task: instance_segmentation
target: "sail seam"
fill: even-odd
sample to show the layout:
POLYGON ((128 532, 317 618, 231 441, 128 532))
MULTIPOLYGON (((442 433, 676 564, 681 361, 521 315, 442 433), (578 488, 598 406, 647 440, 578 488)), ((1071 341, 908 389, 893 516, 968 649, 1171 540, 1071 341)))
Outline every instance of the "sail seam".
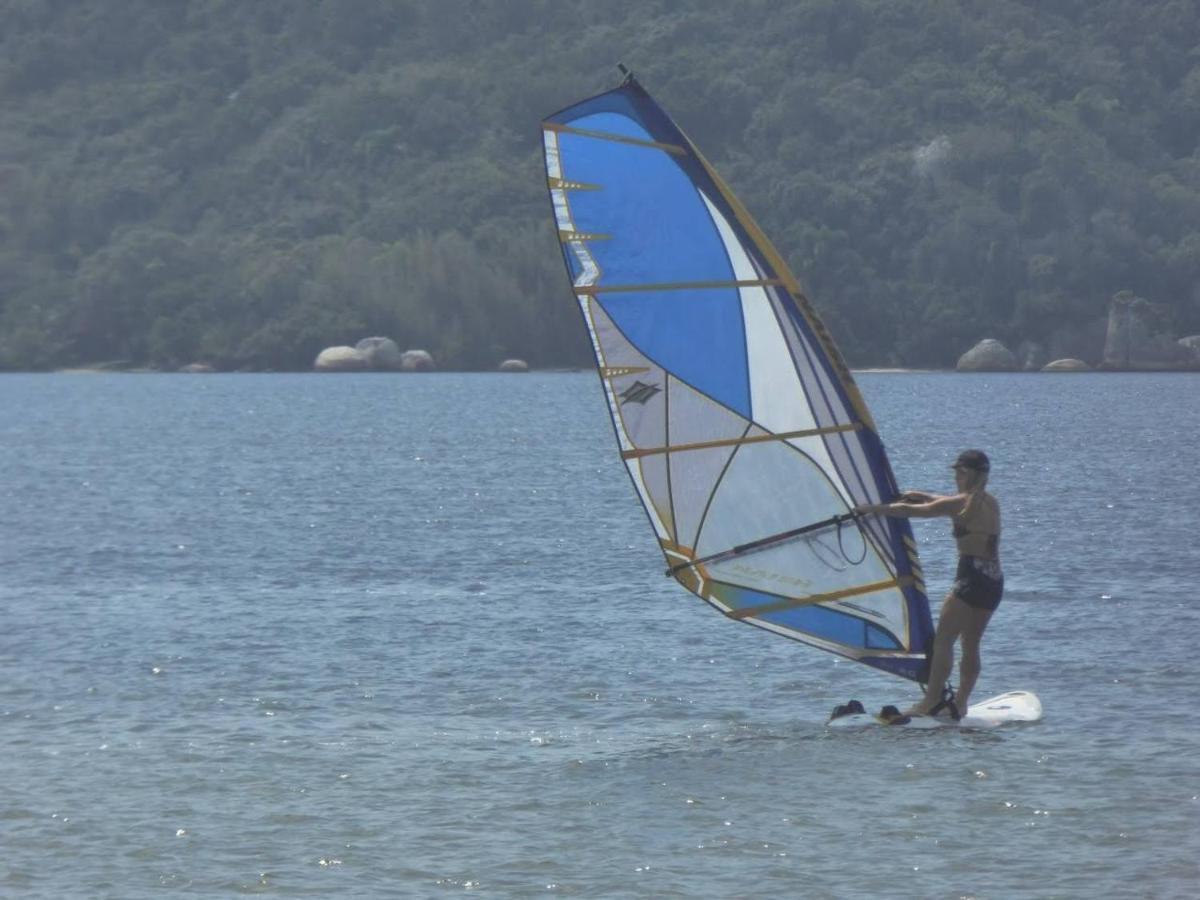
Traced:
MULTIPOLYGON (((697 523, 692 542, 693 547, 699 547, 700 538, 705 526, 707 518, 713 502, 720 489, 723 480, 740 448, 740 444, 734 446, 733 450, 725 461, 718 476, 713 482, 701 514, 697 523)), ((743 437, 747 435, 754 426, 754 422, 748 421, 743 437)), ((691 568, 691 563, 683 568, 691 568)))

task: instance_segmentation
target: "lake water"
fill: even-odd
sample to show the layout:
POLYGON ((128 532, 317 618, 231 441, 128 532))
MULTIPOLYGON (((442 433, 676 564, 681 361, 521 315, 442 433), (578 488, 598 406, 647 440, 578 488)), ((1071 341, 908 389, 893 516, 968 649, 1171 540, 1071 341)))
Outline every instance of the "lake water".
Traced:
MULTIPOLYGON (((902 487, 950 490, 949 463, 963 447, 982 446, 993 456, 992 490, 1004 503, 1007 595, 987 634, 978 698, 1010 689, 1036 690, 1047 709, 1043 722, 986 732, 826 729, 832 706, 855 696, 872 706, 915 699, 913 685, 725 619, 669 581, 614 447, 601 392, 592 374, 435 376, 171 375, 6 375, 0 387, 0 895, 19 897, 431 896, 1060 898, 1195 897, 1200 881, 1199 667, 1200 375, 861 375, 902 487)), ((952 580, 953 548, 945 522, 916 524, 931 591, 940 596, 952 580)))

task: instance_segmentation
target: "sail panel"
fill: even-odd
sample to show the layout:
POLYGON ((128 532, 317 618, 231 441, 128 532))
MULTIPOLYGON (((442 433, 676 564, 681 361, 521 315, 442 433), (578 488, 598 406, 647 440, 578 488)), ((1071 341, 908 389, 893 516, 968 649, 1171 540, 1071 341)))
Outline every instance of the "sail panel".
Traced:
MULTIPOLYGON (((875 663, 884 660, 882 667, 892 671, 909 667, 916 661, 901 637, 869 620, 825 604, 814 604, 789 607, 761 613, 744 621, 853 659, 875 663)), ((773 595, 712 581, 710 585, 711 602, 724 612, 736 616, 742 610, 767 608, 778 604, 779 598, 773 595)))
POLYGON ((650 359, 699 391, 746 417, 750 418, 750 398, 740 297, 736 288, 706 289, 693 290, 641 291, 602 295, 596 298, 624 337, 650 359))
POLYGON ((728 280, 729 272, 719 237, 698 193, 668 152, 646 145, 615 142, 572 133, 557 133, 561 178, 571 181, 599 185, 599 190, 566 191, 573 229, 582 233, 610 235, 607 240, 594 242, 591 248, 608 288, 634 285, 671 284, 693 281, 728 280), (652 218, 644 214, 648 208, 656 211, 652 218))
POLYGON ((570 127, 577 130, 593 132, 597 135, 610 135, 628 138, 648 143, 654 143, 655 139, 642 125, 627 113, 599 112, 588 115, 581 116, 573 121, 570 127))
POLYGON ((630 463, 639 469, 642 482, 645 486, 646 492, 652 501, 658 518, 662 521, 665 531, 670 534, 675 533, 675 527, 671 501, 670 478, 666 456, 656 455, 640 458, 630 463))
POLYGON ((674 517, 677 543, 694 551, 698 535, 713 496, 713 486, 719 482, 736 449, 736 445, 724 445, 711 448, 669 454, 674 517))
MULTIPOLYGON (((844 422, 858 420, 857 411, 851 400, 838 390, 817 338, 811 334, 803 317, 797 313, 786 291, 773 289, 767 292, 777 320, 792 325, 781 330, 807 401, 805 406, 817 428, 830 428, 844 422)), ((856 436, 833 432, 821 439, 830 467, 838 472, 849 496, 857 503, 880 503, 895 496, 896 490, 880 443, 872 429, 864 426, 856 436), (878 469, 870 462, 872 455, 884 461, 878 469)), ((898 551, 887 519, 873 518, 866 521, 865 526, 879 545, 888 548, 893 555, 898 551)), ((900 525, 900 531, 908 530, 908 525, 900 525)))
POLYGON ((911 679, 923 678, 932 625, 909 526, 904 521, 850 515, 853 505, 894 498, 894 479, 868 410, 823 325, 779 256, 742 206, 686 137, 632 78, 620 87, 550 116, 544 130, 548 184, 569 274, 589 326, 622 455, 662 546, 666 561, 679 582, 733 618, 911 679))
POLYGON ((874 650, 897 650, 902 649, 894 636, 860 619, 820 606, 809 606, 765 614, 763 620, 793 630, 808 632, 844 646, 859 647, 874 650))
POLYGON ((731 408, 718 402, 711 396, 702 393, 678 378, 672 377, 670 384, 670 420, 669 427, 672 446, 683 452, 689 447, 710 442, 743 438, 751 425, 751 421, 731 408))

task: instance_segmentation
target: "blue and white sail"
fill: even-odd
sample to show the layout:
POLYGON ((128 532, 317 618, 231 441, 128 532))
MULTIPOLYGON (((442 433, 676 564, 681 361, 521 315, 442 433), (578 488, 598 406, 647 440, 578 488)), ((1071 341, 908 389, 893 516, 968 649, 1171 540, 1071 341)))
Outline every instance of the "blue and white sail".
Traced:
POLYGON ((932 624, 911 528, 905 520, 855 516, 852 507, 894 499, 896 485, 873 421, 840 354, 785 263, 737 199, 683 133, 637 82, 629 77, 621 86, 550 116, 542 125, 547 181, 567 270, 591 338, 620 451, 674 578, 725 615, 913 680, 923 680, 932 624))

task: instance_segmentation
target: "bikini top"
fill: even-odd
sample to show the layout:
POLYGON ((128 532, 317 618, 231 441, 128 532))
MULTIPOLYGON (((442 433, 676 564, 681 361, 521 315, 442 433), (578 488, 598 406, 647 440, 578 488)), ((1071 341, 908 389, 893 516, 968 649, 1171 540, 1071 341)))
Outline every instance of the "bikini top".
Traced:
POLYGON ((960 556, 972 556, 990 559, 997 559, 1001 525, 999 504, 990 494, 983 492, 970 499, 964 512, 952 517, 954 535, 960 556))

